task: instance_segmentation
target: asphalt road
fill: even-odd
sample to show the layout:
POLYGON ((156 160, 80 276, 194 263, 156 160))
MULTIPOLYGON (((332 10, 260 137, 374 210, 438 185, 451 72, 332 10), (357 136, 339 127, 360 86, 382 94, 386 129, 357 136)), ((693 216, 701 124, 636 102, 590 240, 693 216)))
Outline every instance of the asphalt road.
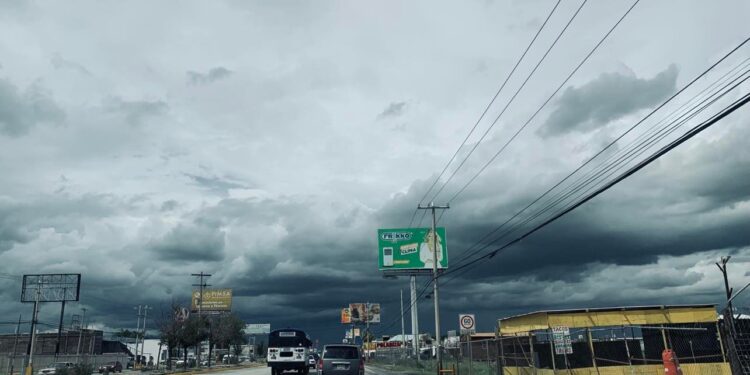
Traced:
MULTIPOLYGON (((229 370, 216 373, 216 375, 270 375, 271 371, 269 367, 258 367, 256 368, 246 368, 233 370, 229 370)), ((376 369, 366 365, 365 370, 365 375, 388 375, 388 373, 381 370, 383 369, 376 369)), ((311 371, 309 375, 313 375, 316 373, 311 371)), ((294 374, 296 373, 291 372, 290 372, 284 374, 294 374)))

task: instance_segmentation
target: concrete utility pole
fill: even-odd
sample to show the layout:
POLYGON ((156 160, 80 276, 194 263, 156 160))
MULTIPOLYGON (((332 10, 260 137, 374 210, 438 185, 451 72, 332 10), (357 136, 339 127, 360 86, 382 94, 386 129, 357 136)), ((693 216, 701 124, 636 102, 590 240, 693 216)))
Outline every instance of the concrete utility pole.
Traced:
POLYGON ((410 275, 410 285, 411 317, 412 339, 413 351, 416 358, 417 362, 419 362, 419 338, 418 315, 418 306, 416 286, 416 275, 410 275))
POLYGON ((142 311, 142 305, 138 305, 137 307, 133 307, 134 310, 137 309, 137 325, 135 331, 134 330, 135 336, 135 360, 134 367, 138 366, 140 362, 139 359, 138 355, 139 343, 139 339, 141 327, 140 328, 141 323, 142 311))
POLYGON ((432 202, 427 206, 418 205, 418 209, 427 209, 431 210, 432 218, 432 225, 431 229, 433 253, 433 291, 435 319, 435 339, 437 343, 436 349, 437 371, 437 375, 441 375, 442 365, 442 345, 440 333, 439 291, 438 282, 438 265, 439 261, 437 249, 436 209, 450 209, 449 205, 441 206, 437 206, 432 202))
POLYGON ((84 323, 87 309, 86 308, 82 308, 83 314, 80 324, 79 329, 79 337, 77 349, 76 354, 76 359, 77 363, 80 363, 80 356, 82 341, 84 323))
POLYGON ((145 336, 146 332, 147 314, 148 310, 153 309, 147 305, 144 306, 143 317, 143 325, 141 339, 141 356, 144 357, 145 349, 145 336))
POLYGON ((401 315, 401 327, 402 349, 406 350, 405 349, 406 347, 405 328, 404 314, 403 295, 403 289, 400 289, 400 295, 401 315))
POLYGON ((30 341, 30 350, 27 368, 26 369, 26 375, 33 375, 33 357, 36 340, 36 326, 38 319, 39 305, 41 294, 41 278, 37 285, 34 306, 34 311, 32 317, 32 333, 30 341))
MULTIPOLYGON (((199 284, 193 284, 193 286, 198 286, 199 288, 198 310, 198 314, 199 318, 202 317, 202 309, 204 288, 211 285, 204 283, 204 278, 208 279, 207 278, 211 276, 211 274, 207 274, 202 271, 197 274, 193 273, 191 276, 199 277, 199 284)), ((200 353, 201 355, 201 350, 202 342, 197 345, 196 355, 197 365, 200 366, 201 360, 200 353)))
MULTIPOLYGON (((59 322, 57 340, 55 350, 55 356, 57 357, 59 354, 60 347, 60 343, 62 339, 63 320, 64 318, 65 304, 66 302, 64 298, 61 304, 61 309, 59 322)), ((66 293, 66 288, 64 288, 63 294, 65 297, 66 293)))

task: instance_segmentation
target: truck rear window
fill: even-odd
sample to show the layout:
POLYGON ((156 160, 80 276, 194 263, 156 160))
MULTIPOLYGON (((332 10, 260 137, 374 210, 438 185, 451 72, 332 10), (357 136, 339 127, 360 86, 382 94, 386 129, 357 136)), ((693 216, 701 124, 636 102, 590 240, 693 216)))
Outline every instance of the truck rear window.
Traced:
POLYGON ((326 347, 323 354, 323 359, 355 359, 359 358, 358 348, 353 347, 340 346, 342 347, 326 347))

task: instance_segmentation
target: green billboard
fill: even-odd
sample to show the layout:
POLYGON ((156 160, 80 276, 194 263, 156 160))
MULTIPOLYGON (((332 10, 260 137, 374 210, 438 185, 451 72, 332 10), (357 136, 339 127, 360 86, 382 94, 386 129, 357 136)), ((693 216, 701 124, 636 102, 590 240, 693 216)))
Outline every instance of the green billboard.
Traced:
MULTIPOLYGON (((433 249, 432 244, 433 238, 431 228, 402 228, 398 229, 378 229, 379 270, 398 270, 433 269, 433 249)), ((437 236, 438 268, 448 268, 448 260, 445 228, 437 227, 437 236)))

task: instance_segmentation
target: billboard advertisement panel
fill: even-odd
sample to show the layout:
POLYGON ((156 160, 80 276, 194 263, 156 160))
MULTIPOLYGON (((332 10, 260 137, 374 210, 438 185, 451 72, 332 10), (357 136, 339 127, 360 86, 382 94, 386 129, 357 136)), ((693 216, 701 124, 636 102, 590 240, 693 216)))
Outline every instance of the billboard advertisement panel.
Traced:
POLYGON ((244 333, 247 335, 256 335, 269 334, 271 329, 271 325, 269 324, 246 324, 245 326, 244 333))
MULTIPOLYGON (((349 308, 350 316, 350 323, 363 323, 367 322, 372 323, 380 323, 381 319, 381 308, 379 303, 372 303, 368 304, 364 303, 352 303, 349 308)), ((343 315, 342 320, 343 322, 343 315)))
MULTIPOLYGON (((403 228, 399 229, 378 229, 379 265, 379 270, 433 269, 433 249, 432 245, 433 239, 431 228, 403 228)), ((437 242, 438 268, 444 269, 448 268, 448 258, 445 228, 437 227, 437 242)))
POLYGON ((349 324, 352 322, 351 318, 350 309, 348 308, 343 308, 341 311, 341 323, 344 324, 349 324))
POLYGON ((232 289, 203 289, 203 298, 201 298, 201 293, 198 289, 193 291, 191 301, 191 310, 195 312, 199 311, 199 304, 200 306, 200 311, 207 312, 214 312, 231 311, 232 297, 232 289))

